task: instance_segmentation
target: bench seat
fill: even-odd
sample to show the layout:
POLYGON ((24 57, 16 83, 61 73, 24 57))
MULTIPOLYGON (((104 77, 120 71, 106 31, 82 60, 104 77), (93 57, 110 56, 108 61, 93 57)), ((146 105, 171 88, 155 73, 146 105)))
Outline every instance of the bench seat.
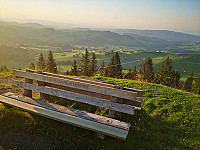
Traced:
POLYGON ((63 106, 35 99, 25 96, 18 95, 13 93, 6 93, 2 95, 0 95, 0 102, 13 106, 17 107, 26 111, 33 113, 52 119, 62 122, 71 124, 80 127, 94 131, 98 132, 117 138, 124 140, 125 140, 127 136, 130 129, 130 124, 125 122, 110 118, 93 114, 92 113, 84 112, 79 110, 73 109, 63 106))

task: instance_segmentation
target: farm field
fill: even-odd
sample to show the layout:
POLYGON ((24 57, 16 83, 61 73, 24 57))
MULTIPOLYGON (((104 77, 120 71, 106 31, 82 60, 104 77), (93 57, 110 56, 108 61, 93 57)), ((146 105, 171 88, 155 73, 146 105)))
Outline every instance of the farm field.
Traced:
MULTIPOLYGON (((123 68, 123 72, 127 73, 126 72, 135 65, 138 71, 141 67, 142 62, 141 59, 149 57, 153 59, 154 66, 157 71, 162 63, 164 59, 165 59, 169 56, 172 60, 173 65, 173 69, 180 71, 181 75, 181 79, 184 80, 193 70, 194 76, 198 76, 200 72, 200 53, 176 53, 162 52, 160 51, 156 52, 154 51, 144 52, 140 50, 133 48, 123 48, 115 46, 95 47, 89 47, 77 45, 73 46, 67 46, 63 47, 46 45, 26 45, 22 44, 16 46, 19 48, 13 48, 14 51, 18 51, 21 53, 13 53, 13 55, 22 55, 23 58, 28 58, 23 61, 17 57, 12 56, 12 53, 5 57, 6 54, 2 52, 3 55, 0 56, 0 65, 7 65, 9 69, 16 68, 21 68, 23 69, 28 68, 31 62, 37 63, 37 60, 40 53, 43 53, 45 57, 47 57, 48 51, 52 51, 58 66, 58 68, 61 72, 65 72, 71 69, 71 64, 75 58, 80 66, 80 61, 84 52, 87 47, 90 52, 95 52, 98 61, 98 65, 100 65, 102 61, 105 61, 106 65, 109 63, 110 59, 114 53, 114 52, 118 51, 120 56, 123 68), (8 60, 9 61, 5 61, 5 59, 8 60)), ((1 45, 0 50, 1 52, 3 48, 1 45)), ((10 46, 9 49, 13 49, 10 46)))
MULTIPOLYGON (((123 141, 106 136, 105 140, 96 139, 96 133, 66 124, 48 119, 22 111, 16 108, 7 109, 2 105, 0 105, 0 136, 8 133, 12 138, 6 142, 2 142, 6 138, 0 137, 0 149, 11 149, 15 148, 24 149, 30 148, 34 150, 36 143, 38 148, 63 149, 96 149, 100 150, 107 149, 111 150, 130 149, 199 149, 199 139, 200 135, 198 131, 200 127, 199 114, 198 116, 200 110, 198 106, 200 102, 200 96, 187 92, 170 88, 165 86, 154 84, 123 79, 115 79, 98 76, 88 78, 88 79, 116 85, 120 85, 143 90, 145 95, 140 99, 144 101, 143 109, 140 111, 135 111, 134 116, 123 115, 122 120, 132 124, 127 140, 123 141), (20 138, 14 138, 14 135, 24 138, 25 134, 27 138, 32 140, 26 140, 26 142, 19 141, 20 138), (41 143, 36 139, 40 139, 41 143)), ((97 107, 92 107, 79 103, 62 99, 54 98, 53 97, 48 101, 73 108, 92 112, 99 115, 108 116, 108 110, 97 107)), ((1 93, 15 90, 20 93, 21 89, 12 87, 8 82, 1 85, 1 93)), ((0 79, 12 80, 14 78, 11 73, 0 73, 0 79)), ((35 93, 34 98, 40 98, 39 94, 35 93)), ((83 76, 82 78, 87 78, 83 76)))

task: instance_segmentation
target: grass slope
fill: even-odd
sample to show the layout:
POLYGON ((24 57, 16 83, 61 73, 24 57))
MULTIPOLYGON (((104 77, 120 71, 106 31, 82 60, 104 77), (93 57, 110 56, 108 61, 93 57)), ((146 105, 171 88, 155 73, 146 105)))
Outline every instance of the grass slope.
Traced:
POLYGON ((0 46, 0 66, 5 65, 10 69, 14 68, 18 68, 22 67, 23 68, 28 67, 30 63, 33 59, 30 55, 30 53, 26 50, 22 48, 17 48, 10 46, 9 46, 4 45, 0 46))
MULTIPOLYGON (((105 140, 96 139, 96 133, 69 125, 48 119, 24 112, 23 112, 16 108, 6 109, 2 106, 0 106, 0 131, 5 133, 13 131, 14 132, 19 132, 24 131, 31 134, 47 138, 51 141, 52 145, 51 149, 101 149, 118 150, 125 149, 125 150, 140 149, 199 149, 200 145, 199 138, 200 140, 200 135, 199 131, 200 125, 199 114, 200 110, 199 106, 200 100, 200 96, 179 90, 173 89, 160 85, 145 83, 129 80, 106 78, 98 76, 89 78, 92 80, 100 81, 111 84, 121 85, 143 90, 145 95, 141 99, 145 102, 142 111, 135 111, 134 116, 126 115, 122 115, 122 120, 132 124, 128 137, 126 141, 121 141, 107 136, 105 140)), ((108 115, 108 110, 97 107, 93 107, 79 103, 60 99, 53 99, 49 100, 57 103, 77 109, 87 111, 106 116, 108 115)), ((35 95, 36 99, 40 95, 35 95)), ((4 149, 6 147, 0 143, 4 149)), ((10 75, 7 76, 11 78, 10 75)))

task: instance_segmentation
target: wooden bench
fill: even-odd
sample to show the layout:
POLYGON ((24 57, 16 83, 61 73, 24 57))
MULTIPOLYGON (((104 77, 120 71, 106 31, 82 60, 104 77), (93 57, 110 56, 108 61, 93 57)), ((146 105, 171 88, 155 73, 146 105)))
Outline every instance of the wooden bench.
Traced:
POLYGON ((13 86, 24 88, 24 92, 23 96, 18 95, 11 93, 5 93, 4 95, 0 95, 0 102, 13 106, 20 108, 26 111, 59 121, 70 124, 97 132, 100 138, 104 138, 104 134, 107 135, 124 140, 126 139, 130 128, 131 124, 115 119, 122 113, 133 115, 135 109, 141 110, 142 106, 142 101, 135 100, 138 97, 142 97, 143 92, 140 90, 125 87, 121 86, 117 86, 83 79, 54 74, 39 71, 29 70, 23 71, 17 70, 13 70, 13 73, 15 76, 25 78, 25 82, 17 81, 13 81, 13 86), (55 96, 66 99, 109 109, 109 113, 108 117, 101 116, 94 114, 66 107, 51 103, 46 102, 41 100, 37 100, 32 98, 32 91, 40 92, 43 98, 48 98, 49 95, 55 96), (35 83, 39 85, 33 84, 35 83))

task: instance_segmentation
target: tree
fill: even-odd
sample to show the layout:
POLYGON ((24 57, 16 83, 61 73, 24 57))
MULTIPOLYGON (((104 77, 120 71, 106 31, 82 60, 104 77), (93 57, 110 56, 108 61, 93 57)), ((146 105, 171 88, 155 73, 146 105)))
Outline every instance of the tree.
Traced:
POLYGON ((179 88, 179 83, 181 82, 179 82, 181 75, 179 71, 172 70, 174 71, 172 71, 171 84, 170 82, 171 87, 175 88, 179 88))
POLYGON ((136 80, 137 79, 137 75, 136 66, 134 66, 132 72, 132 80, 136 80))
POLYGON ((173 69, 172 62, 172 61, 168 56, 167 59, 163 61, 162 66, 161 64, 161 69, 160 67, 158 73, 156 73, 156 83, 165 85, 170 86, 170 82, 171 84, 170 80, 172 79, 170 79, 172 76, 172 67, 173 69))
POLYGON ((41 53, 39 57, 39 59, 37 63, 37 69, 43 71, 45 70, 46 66, 45 60, 43 54, 41 53))
POLYGON ((184 89, 189 92, 191 92, 193 79, 193 72, 189 75, 191 76, 188 76, 186 80, 184 85, 184 89))
POLYGON ((82 61, 81 69, 82 75, 89 76, 90 75, 89 72, 89 67, 90 63, 89 54, 88 50, 86 49, 85 53, 82 58, 81 63, 82 61))
POLYGON ((128 73, 126 74, 124 78, 128 79, 132 79, 132 73, 131 68, 130 68, 128 73))
POLYGON ((35 70, 35 65, 32 61, 29 68, 32 70, 35 70))
POLYGON ((97 70, 97 60, 94 52, 92 55, 92 59, 90 69, 90 75, 93 76, 96 74, 97 70))
POLYGON ((71 74, 77 76, 78 74, 78 69, 77 64, 75 59, 74 59, 71 70, 71 74))
POLYGON ((57 73, 58 72, 55 60, 53 58, 53 54, 50 50, 49 52, 46 66, 46 70, 49 72, 53 73, 57 73))
POLYGON ((105 62, 103 61, 100 67, 99 72, 101 76, 105 76, 105 62))
POLYGON ((116 54, 111 57, 113 58, 111 58, 107 68, 108 69, 107 72, 108 70, 108 75, 109 77, 118 78, 122 78, 122 66, 120 60, 120 58, 118 52, 116 52, 116 54))
POLYGON ((111 58, 106 70, 107 72, 108 70, 108 77, 113 77, 114 79, 115 75, 116 71, 115 72, 116 67, 115 62, 115 58, 114 54, 111 58))
POLYGON ((120 53, 116 52, 114 62, 115 68, 114 72, 115 70, 115 74, 114 77, 118 78, 122 78, 122 66, 120 60, 119 54, 120 53))
POLYGON ((153 63, 151 57, 147 57, 149 58, 145 59, 145 61, 143 69, 143 80, 145 80, 149 82, 153 82, 154 78, 154 74, 153 63))
POLYGON ((192 87, 192 91, 195 93, 200 95, 200 73, 199 76, 195 79, 192 87))
POLYGON ((66 72, 66 75, 70 75, 70 73, 68 69, 66 72))

